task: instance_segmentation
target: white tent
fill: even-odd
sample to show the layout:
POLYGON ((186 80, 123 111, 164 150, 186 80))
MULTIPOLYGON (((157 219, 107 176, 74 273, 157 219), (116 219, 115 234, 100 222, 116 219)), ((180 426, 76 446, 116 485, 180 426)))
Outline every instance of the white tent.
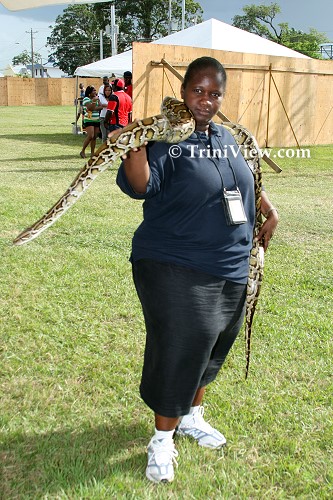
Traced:
POLYGON ((99 61, 80 67, 75 70, 75 76, 96 77, 101 77, 105 75, 110 76, 112 72, 116 77, 122 77, 125 70, 131 71, 132 67, 132 50, 121 53, 111 57, 103 59, 99 61))
MULTIPOLYGON (((204 22, 154 41, 150 43, 157 44, 187 46, 229 51, 236 52, 261 54, 288 57, 307 58, 307 56, 276 43, 270 41, 259 36, 237 28, 215 19, 211 19, 204 22)), ((103 76, 107 74, 113 73, 117 76, 121 76, 123 72, 132 68, 132 50, 77 68, 75 72, 76 76, 103 76)))
POLYGON ((260 54, 289 57, 309 58, 307 56, 276 43, 261 37, 212 18, 212 19, 167 36, 151 43, 189 46, 236 52, 260 54))

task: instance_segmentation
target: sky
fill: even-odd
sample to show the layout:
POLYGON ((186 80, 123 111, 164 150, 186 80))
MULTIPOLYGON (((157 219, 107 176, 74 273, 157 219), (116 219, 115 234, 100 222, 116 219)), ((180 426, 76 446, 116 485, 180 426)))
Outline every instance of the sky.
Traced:
MULTIPOLYGON (((33 39, 34 51, 40 53, 45 63, 50 52, 46 45, 46 40, 51 32, 50 26, 54 25, 56 19, 69 4, 31 9, 14 12, 8 10, 0 4, 0 24, 1 28, 0 35, 0 69, 11 63, 13 57, 26 50, 31 51, 31 29, 33 32, 33 39)), ((306 2, 302 0, 274 0, 280 5, 282 13, 277 18, 278 22, 288 22, 291 27, 307 32, 311 27, 325 34, 333 42, 333 0, 319 0, 306 2)), ((203 19, 207 20, 213 18, 231 24, 233 16, 243 13, 242 6, 250 4, 271 4, 273 0, 197 0, 204 10, 203 19)))

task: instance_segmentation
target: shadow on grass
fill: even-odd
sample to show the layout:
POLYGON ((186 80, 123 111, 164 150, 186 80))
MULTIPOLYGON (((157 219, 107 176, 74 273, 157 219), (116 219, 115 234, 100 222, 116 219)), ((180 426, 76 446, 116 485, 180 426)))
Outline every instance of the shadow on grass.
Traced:
POLYGON ((147 428, 140 424, 135 425, 112 427, 107 425, 79 430, 69 429, 43 434, 28 435, 18 434, 2 442, 0 446, 0 498, 6 499, 13 498, 36 498, 85 485, 90 486, 95 482, 112 477, 112 482, 117 482, 117 477, 131 476, 134 481, 144 477, 145 461, 145 447, 147 443, 147 428))
POLYGON ((84 135, 77 135, 69 133, 58 133, 42 134, 37 132, 26 134, 22 133, 17 135, 13 134, 5 135, 1 134, 0 137, 2 139, 7 139, 11 141, 28 142, 33 142, 47 144, 76 144, 79 142, 83 142, 84 135))
MULTIPOLYGON (((10 163, 18 163, 23 161, 26 162, 42 162, 40 161, 49 162, 53 162, 57 160, 71 160, 72 162, 79 159, 79 155, 59 155, 55 156, 35 157, 30 157, 22 158, 24 157, 8 159, 3 160, 3 164, 10 163)), ((64 171, 77 170, 77 167, 62 169, 53 168, 47 169, 31 169, 28 167, 24 169, 1 170, 4 172, 10 173, 15 172, 30 172, 53 171, 58 172, 60 171, 64 171)), ((83 166, 85 160, 80 159, 83 166)), ((88 157, 86 161, 89 159, 88 157)))

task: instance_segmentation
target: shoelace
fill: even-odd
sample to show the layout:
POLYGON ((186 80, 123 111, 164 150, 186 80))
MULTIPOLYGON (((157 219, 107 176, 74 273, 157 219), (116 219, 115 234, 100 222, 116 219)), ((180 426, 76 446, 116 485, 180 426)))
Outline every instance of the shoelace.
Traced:
POLYGON ((200 406, 196 413, 192 414, 192 418, 194 426, 199 428, 201 430, 208 433, 212 432, 213 430, 212 426, 207 422, 203 419, 204 411, 205 410, 203 406, 200 406))
POLYGON ((154 459, 157 464, 156 458, 158 453, 165 453, 169 455, 171 459, 171 460, 178 468, 178 463, 176 459, 177 456, 178 458, 178 452, 175 448, 172 442, 167 444, 163 443, 163 441, 161 441, 155 440, 153 446, 153 452, 150 458, 149 463, 151 463, 154 459))

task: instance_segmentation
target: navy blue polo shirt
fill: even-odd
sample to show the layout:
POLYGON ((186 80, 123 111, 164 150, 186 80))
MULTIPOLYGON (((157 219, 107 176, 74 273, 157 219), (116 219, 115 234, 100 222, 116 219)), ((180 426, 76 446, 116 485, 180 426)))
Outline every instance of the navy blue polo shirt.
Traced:
POLYGON ((147 151, 150 171, 150 177, 145 194, 136 194, 129 184, 122 163, 117 174, 117 183, 123 192, 136 199, 144 199, 143 208, 143 221, 134 234, 132 245, 132 260, 147 259, 168 262, 202 271, 221 278, 240 283, 247 283, 249 254, 252 245, 255 210, 254 183, 253 176, 231 134, 221 126, 211 122, 209 139, 205 133, 195 132, 187 140, 175 145, 158 142, 148 144, 147 151), (241 191, 247 222, 239 225, 227 225, 222 199, 224 187, 230 190, 236 189, 236 184, 241 191))

